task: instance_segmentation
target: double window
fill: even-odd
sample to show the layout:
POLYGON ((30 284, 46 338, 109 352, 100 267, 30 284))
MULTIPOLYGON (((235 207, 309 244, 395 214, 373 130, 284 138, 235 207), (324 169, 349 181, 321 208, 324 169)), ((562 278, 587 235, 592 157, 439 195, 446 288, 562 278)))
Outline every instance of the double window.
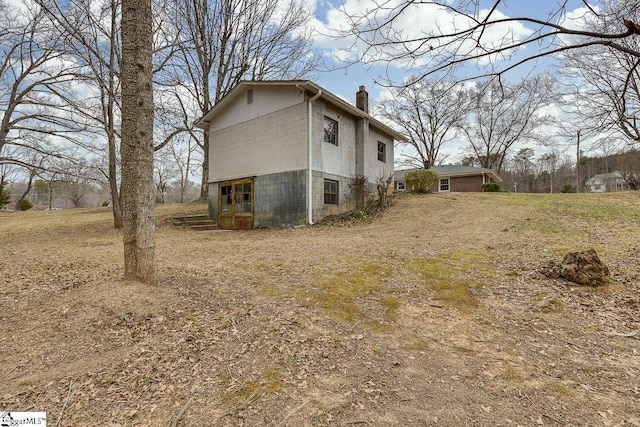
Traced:
POLYGON ((338 146, 338 123, 337 121, 327 117, 324 117, 324 141, 332 144, 338 146))
POLYGON ((338 190, 339 188, 338 181, 326 179, 324 181, 324 204, 333 204, 338 205, 338 190))

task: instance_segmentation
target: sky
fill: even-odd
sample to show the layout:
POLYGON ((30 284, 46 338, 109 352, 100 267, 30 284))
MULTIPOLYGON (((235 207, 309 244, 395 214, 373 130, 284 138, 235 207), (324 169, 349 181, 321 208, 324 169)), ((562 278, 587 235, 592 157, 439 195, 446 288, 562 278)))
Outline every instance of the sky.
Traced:
MULTIPOLYGON (((315 17, 313 25, 319 33, 314 38, 314 46, 321 52, 328 70, 319 72, 316 82, 326 89, 350 102, 354 102, 358 86, 364 85, 369 93, 371 104, 385 96, 386 90, 382 84, 389 78, 395 82, 401 82, 404 78, 416 74, 418 69, 406 63, 351 64, 347 66, 343 59, 355 60, 359 46, 351 39, 346 39, 335 36, 333 29, 347 28, 348 24, 344 15, 339 9, 344 9, 357 13, 374 7, 374 2, 370 0, 309 0, 315 17)), ((452 23, 451 16, 443 11, 435 12, 422 6, 413 8, 409 14, 397 22, 396 28, 401 28, 409 34, 419 35, 421 29, 436 26, 444 28, 452 23)), ((506 0, 497 10, 506 17, 526 16, 547 19, 549 11, 559 2, 551 0, 530 1, 526 0, 506 0)), ((516 81, 530 73, 535 66, 535 72, 547 70, 553 61, 548 58, 536 64, 525 64, 517 68, 506 77, 516 81)), ((517 37, 524 37, 531 34, 531 29, 520 25, 515 27, 503 28, 488 37, 498 40, 506 31, 510 31, 517 37)), ((459 140, 443 152, 448 155, 447 162, 456 162, 463 156, 465 143, 459 140)), ((567 2, 568 16, 582 16, 586 10, 581 0, 571 0, 567 2)), ((538 154, 543 154, 546 149, 539 147, 533 147, 538 154)), ((386 4, 398 3, 403 0, 389 0, 386 4)), ((527 47, 522 54, 533 51, 533 47, 527 47)), ((482 6, 493 4, 487 0, 482 6)))

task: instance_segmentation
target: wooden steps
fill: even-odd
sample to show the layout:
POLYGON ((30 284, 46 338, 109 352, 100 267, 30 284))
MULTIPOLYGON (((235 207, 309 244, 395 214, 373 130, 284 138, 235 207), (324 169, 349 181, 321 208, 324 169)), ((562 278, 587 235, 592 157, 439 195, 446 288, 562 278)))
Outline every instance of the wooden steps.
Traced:
POLYGON ((178 226, 183 225, 190 229, 197 231, 217 230, 218 228, 216 222, 207 215, 192 215, 188 216, 176 217, 173 220, 173 225, 178 226))

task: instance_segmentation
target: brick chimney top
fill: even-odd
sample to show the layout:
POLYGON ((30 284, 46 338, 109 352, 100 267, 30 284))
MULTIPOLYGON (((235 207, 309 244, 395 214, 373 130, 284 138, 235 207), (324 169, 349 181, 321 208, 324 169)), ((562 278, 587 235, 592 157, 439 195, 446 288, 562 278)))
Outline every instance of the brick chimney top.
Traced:
POLYGON ((367 92, 364 85, 360 85, 359 88, 358 92, 356 94, 356 107, 366 113, 370 112, 369 111, 368 93, 367 92))

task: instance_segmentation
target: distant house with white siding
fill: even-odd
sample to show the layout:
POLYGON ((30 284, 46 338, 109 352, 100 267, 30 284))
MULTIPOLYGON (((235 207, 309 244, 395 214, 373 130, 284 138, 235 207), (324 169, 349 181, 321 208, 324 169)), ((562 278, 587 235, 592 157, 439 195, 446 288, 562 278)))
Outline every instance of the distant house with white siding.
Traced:
POLYGON ((404 141, 405 137, 368 114, 368 95, 363 85, 356 94, 356 107, 310 81, 242 81, 195 124, 209 133, 209 157, 208 196, 210 216, 218 222, 219 227, 227 229, 248 229, 256 227, 289 226, 315 222, 328 215, 342 213, 355 208, 355 199, 351 186, 355 175, 365 176, 371 184, 379 177, 390 176, 394 170, 394 141, 404 141))
POLYGON ((625 191, 631 188, 624 178, 621 172, 615 171, 610 173, 594 175, 585 182, 585 191, 596 193, 608 192, 625 191))

